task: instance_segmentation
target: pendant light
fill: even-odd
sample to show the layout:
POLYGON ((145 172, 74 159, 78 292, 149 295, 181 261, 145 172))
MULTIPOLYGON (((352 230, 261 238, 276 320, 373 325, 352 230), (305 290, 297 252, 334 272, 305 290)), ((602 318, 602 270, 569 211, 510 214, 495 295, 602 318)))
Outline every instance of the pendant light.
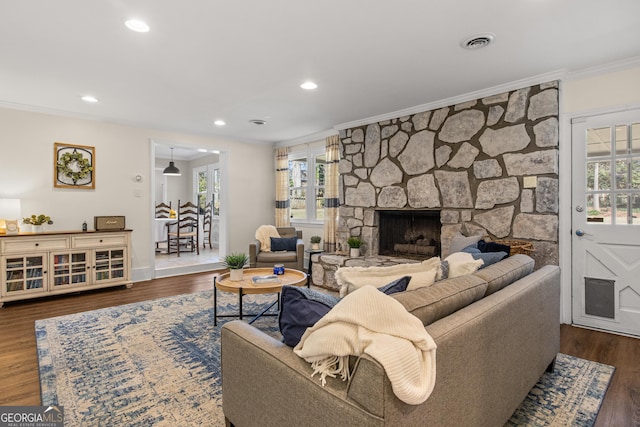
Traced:
POLYGON ((173 146, 171 149, 171 160, 168 167, 164 168, 163 175, 172 176, 180 176, 181 174, 180 170, 174 165, 173 156, 173 146))

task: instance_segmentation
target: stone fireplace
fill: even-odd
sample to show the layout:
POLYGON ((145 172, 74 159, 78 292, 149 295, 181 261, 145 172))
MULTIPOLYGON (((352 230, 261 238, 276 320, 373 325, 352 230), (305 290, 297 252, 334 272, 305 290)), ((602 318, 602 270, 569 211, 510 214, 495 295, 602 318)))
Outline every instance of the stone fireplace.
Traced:
POLYGON ((379 228, 386 219, 381 213, 386 211, 405 220, 416 212, 434 212, 440 228, 439 236, 397 229, 391 232, 392 236, 407 241, 392 244, 416 245, 417 240, 440 242, 435 252, 447 256, 450 239, 456 233, 470 234, 481 232, 493 239, 520 239, 534 243, 536 266, 558 263, 558 152, 559 134, 558 111, 558 83, 554 81, 451 106, 352 128, 341 130, 340 191, 341 206, 339 211, 338 240, 339 252, 347 252, 346 239, 351 236, 360 236, 364 242, 363 251, 366 256, 377 256, 390 251, 386 241, 388 232, 379 228))
POLYGON ((379 227, 379 248, 378 255, 384 255, 406 257, 411 257, 419 259, 424 259, 440 255, 440 242, 441 226, 439 210, 421 210, 408 209, 404 210, 381 210, 377 211, 379 227))

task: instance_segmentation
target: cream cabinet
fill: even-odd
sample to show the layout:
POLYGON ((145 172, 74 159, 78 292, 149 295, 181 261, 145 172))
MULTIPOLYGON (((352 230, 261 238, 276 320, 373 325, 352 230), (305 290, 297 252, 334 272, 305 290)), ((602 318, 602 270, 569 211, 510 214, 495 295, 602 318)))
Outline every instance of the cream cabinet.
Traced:
POLYGON ((0 264, 2 271, 1 277, 0 306, 5 302, 111 286, 132 285, 131 279, 130 240, 131 230, 123 231, 77 232, 28 233, 0 236, 0 264))

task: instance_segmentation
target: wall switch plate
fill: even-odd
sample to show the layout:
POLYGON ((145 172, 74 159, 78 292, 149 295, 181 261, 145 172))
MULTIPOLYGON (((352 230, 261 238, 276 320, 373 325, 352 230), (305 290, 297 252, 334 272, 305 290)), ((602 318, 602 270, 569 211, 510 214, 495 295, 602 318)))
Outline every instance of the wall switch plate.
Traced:
POLYGON ((523 178, 523 187, 526 188, 536 188, 537 184, 537 176, 526 176, 524 177, 523 178))

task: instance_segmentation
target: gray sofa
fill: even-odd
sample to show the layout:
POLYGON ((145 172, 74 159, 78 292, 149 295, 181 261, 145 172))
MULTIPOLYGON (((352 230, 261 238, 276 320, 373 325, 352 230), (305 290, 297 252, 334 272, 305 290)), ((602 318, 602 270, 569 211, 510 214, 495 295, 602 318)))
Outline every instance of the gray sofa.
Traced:
POLYGON ((223 326, 221 341, 222 364, 223 410, 228 425, 247 426, 503 426, 547 368, 552 370, 559 347, 560 270, 558 266, 547 266, 533 272, 534 261, 526 255, 515 255, 469 275, 441 281, 428 288, 423 288, 393 295, 411 312, 420 318, 437 344, 437 369, 435 389, 422 405, 408 405, 396 398, 380 364, 368 357, 352 358, 352 377, 347 383, 338 378, 328 378, 325 388, 320 385, 317 376, 312 378, 310 364, 294 354, 291 348, 244 322, 234 321, 223 326))

